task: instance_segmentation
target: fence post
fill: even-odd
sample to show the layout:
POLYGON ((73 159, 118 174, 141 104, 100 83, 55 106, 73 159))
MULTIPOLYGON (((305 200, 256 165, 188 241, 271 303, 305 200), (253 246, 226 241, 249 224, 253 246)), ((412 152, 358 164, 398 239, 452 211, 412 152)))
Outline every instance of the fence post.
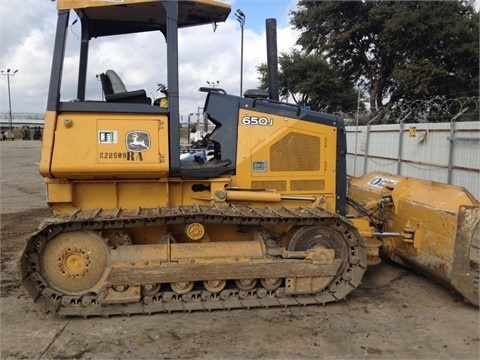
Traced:
POLYGON ((367 125, 366 135, 365 142, 365 154, 364 159, 363 170, 362 175, 365 175, 367 172, 367 167, 369 142, 369 138, 371 125, 370 122, 367 125))
POLYGON ((398 157, 397 164, 397 175, 401 175, 401 167, 403 148, 403 134, 404 124, 402 120, 399 125, 399 137, 398 152, 397 159, 398 157))
POLYGON ((411 112, 410 110, 400 121, 399 138, 398 152, 397 171, 397 175, 401 175, 402 156, 403 154, 403 139, 404 121, 410 116, 411 112))
POLYGON ((450 122, 450 136, 448 137, 449 143, 449 152, 448 167, 447 184, 452 184, 453 164, 454 142, 456 140, 455 135, 455 122, 458 117, 459 117, 468 110, 468 106, 459 112, 453 117, 452 118, 450 122))
POLYGON ((355 146, 354 155, 353 172, 353 176, 356 176, 356 169, 357 151, 358 133, 358 115, 357 117, 355 131, 355 146))
POLYGON ((360 107, 360 89, 358 89, 357 109, 356 118, 355 138, 355 142, 354 161, 353 172, 353 176, 356 176, 356 168, 357 152, 358 132, 359 121, 360 107))

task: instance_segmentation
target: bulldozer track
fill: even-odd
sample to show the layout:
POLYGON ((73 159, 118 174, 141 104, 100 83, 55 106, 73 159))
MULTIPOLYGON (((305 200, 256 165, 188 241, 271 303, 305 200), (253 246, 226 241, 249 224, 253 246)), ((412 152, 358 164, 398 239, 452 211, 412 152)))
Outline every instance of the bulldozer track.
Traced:
POLYGON ((29 238, 23 255, 20 261, 23 284, 35 301, 41 304, 45 309, 64 316, 100 316, 181 312, 221 310, 296 306, 302 305, 323 304, 343 299, 353 290, 359 286, 366 268, 366 249, 364 241, 357 231, 347 220, 320 207, 310 208, 302 207, 294 209, 265 207, 260 209, 250 206, 240 206, 230 205, 223 207, 215 206, 183 206, 168 208, 125 210, 120 209, 106 210, 79 210, 67 217, 55 217, 48 220, 29 238), (236 288, 226 288, 216 294, 196 288, 183 295, 170 291, 161 291, 151 296, 142 296, 137 303, 103 304, 98 301, 101 293, 90 293, 79 295, 68 295, 51 288, 42 276, 39 258, 46 244, 58 234, 75 231, 96 231, 186 223, 190 222, 250 225, 281 224, 299 226, 318 225, 326 222, 340 225, 343 231, 349 234, 350 255, 347 267, 343 273, 321 291, 314 294, 304 295, 285 295, 285 286, 271 291, 259 286, 247 291, 236 288))

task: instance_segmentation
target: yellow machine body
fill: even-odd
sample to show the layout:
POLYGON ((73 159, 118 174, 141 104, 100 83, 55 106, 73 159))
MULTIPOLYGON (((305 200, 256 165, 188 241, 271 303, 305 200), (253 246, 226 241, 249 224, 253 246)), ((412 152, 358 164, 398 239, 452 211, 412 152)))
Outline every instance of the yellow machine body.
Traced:
MULTIPOLYGON (((210 189, 209 193, 194 193, 190 186, 200 180, 169 176, 169 142, 168 119, 166 115, 63 113, 59 115, 48 113, 46 118, 40 168, 40 173, 46 178, 48 202, 56 215, 68 214, 77 209, 116 208, 149 208, 157 206, 173 206, 198 204, 208 205, 214 202, 239 201, 254 201, 260 205, 267 203, 279 208, 285 204, 280 195, 311 196, 322 197, 323 207, 335 213, 337 128, 264 113, 240 110, 237 119, 252 118, 268 118, 271 125, 254 127, 238 120, 238 145, 236 174, 202 180, 210 189), (138 145, 128 145, 135 142, 140 134, 146 138, 138 141, 138 145), (258 170, 253 165, 258 164, 266 167, 258 170), (226 193, 225 188, 235 189, 226 193)), ((313 201, 298 199, 295 204, 307 205, 313 201)))
POLYGON ((212 0, 171 1, 167 0, 57 0, 58 19, 39 170, 47 185, 47 201, 54 214, 28 239, 20 263, 23 284, 33 299, 62 316, 87 316, 321 304, 341 300, 360 285, 367 266, 379 264, 381 248, 394 260, 417 266, 449 284, 471 302, 478 305, 478 277, 478 202, 456 188, 391 176, 388 190, 371 178, 352 180, 347 194, 346 155, 347 148, 344 119, 279 101, 256 89, 237 97, 217 88, 200 88, 206 95, 203 116, 213 130, 204 138, 208 159, 195 152, 185 158, 181 156, 178 56, 180 28, 214 24, 227 20, 231 6, 212 0), (87 99, 89 44, 97 38, 148 31, 160 33, 167 42, 167 86, 165 102, 152 101, 143 89, 128 91, 112 68, 99 75, 104 93, 101 100, 87 99), (82 25, 76 93, 72 101, 59 98, 67 82, 62 82, 67 38, 70 31, 70 14, 75 12, 82 25), (349 204, 354 210, 347 214, 349 204))
POLYGON ((198 157, 193 161, 182 160, 180 154, 180 126, 178 84, 178 32, 180 28, 226 21, 231 6, 210 0, 185 1, 127 0, 121 2, 60 0, 53 62, 39 170, 47 185, 47 201, 54 214, 29 239, 20 263, 24 286, 33 298, 59 314, 83 316, 317 304, 340 300, 359 285, 367 266, 367 243, 350 220, 346 219, 345 133, 343 118, 319 113, 259 96, 249 97, 232 96, 220 89, 200 88, 206 94, 204 117, 214 127, 207 139, 214 157, 206 161, 198 157), (151 101, 144 90, 127 91, 116 73, 110 69, 99 75, 104 93, 102 100, 89 100, 86 91, 89 43, 98 37, 157 30, 167 41, 168 102, 151 101), (69 31, 69 10, 75 11, 83 24, 76 101, 60 100, 66 38, 69 31))
POLYGON ((441 183, 378 172, 373 172, 359 178, 351 179, 349 186, 349 198, 366 205, 382 203, 382 214, 376 212, 377 216, 382 218, 383 230, 383 253, 396 262, 415 268, 460 292, 466 299, 475 305, 479 305, 479 294, 478 290, 479 276, 480 238, 480 204, 469 192, 462 188, 441 183))

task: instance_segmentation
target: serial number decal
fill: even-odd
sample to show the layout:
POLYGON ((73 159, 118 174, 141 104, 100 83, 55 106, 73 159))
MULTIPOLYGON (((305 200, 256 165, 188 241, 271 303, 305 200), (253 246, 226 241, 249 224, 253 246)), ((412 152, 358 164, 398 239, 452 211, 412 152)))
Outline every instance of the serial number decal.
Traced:
POLYGON ((243 125, 251 125, 268 126, 272 126, 273 124, 273 119, 269 119, 265 117, 248 116, 244 116, 241 121, 243 125))
POLYGON ((100 152, 99 155, 99 159, 112 159, 110 160, 118 159, 122 159, 128 161, 143 161, 143 158, 142 153, 130 152, 100 152))

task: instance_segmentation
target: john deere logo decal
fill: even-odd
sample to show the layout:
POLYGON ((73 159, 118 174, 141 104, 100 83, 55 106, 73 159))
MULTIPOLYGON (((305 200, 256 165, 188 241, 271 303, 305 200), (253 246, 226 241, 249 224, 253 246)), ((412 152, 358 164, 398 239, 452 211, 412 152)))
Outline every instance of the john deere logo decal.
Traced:
POLYGON ((150 149, 151 144, 150 137, 149 133, 142 131, 131 131, 126 134, 126 147, 128 151, 135 152, 142 152, 150 149))

